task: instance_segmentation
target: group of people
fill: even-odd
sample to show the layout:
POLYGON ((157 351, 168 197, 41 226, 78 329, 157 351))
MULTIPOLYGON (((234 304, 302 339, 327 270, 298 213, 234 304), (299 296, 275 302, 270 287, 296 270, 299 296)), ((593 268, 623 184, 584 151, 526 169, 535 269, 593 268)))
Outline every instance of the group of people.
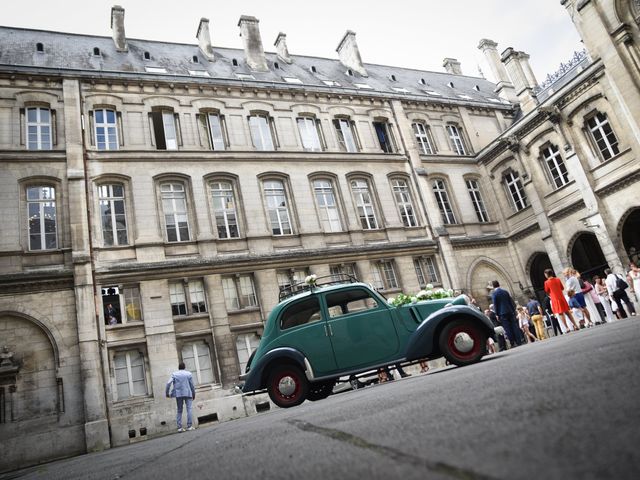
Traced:
MULTIPOLYGON (((580 273, 570 267, 563 270, 564 281, 557 277, 552 269, 545 270, 544 289, 547 295, 542 304, 532 295, 525 306, 517 305, 507 290, 501 288, 498 281, 493 281, 492 305, 484 312, 496 326, 501 326, 510 345, 514 346, 547 338, 545 319, 546 315, 550 319, 555 335, 566 333, 627 317, 636 314, 635 306, 627 294, 627 288, 636 293, 637 299, 640 295, 640 269, 636 263, 632 262, 625 279, 623 275, 613 273, 610 269, 605 270, 606 277, 594 276, 591 282, 581 277, 580 273)), ((498 335, 500 350, 507 348, 504 336, 498 335)), ((490 341, 489 352, 496 351, 490 341)))

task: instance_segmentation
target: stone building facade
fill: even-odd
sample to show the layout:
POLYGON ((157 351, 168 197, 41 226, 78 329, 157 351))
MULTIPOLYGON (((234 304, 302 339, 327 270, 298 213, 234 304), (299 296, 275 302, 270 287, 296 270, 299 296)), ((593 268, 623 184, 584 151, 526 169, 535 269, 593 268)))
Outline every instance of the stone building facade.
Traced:
POLYGON ((264 51, 257 18, 242 16, 239 23, 245 50, 212 47, 208 19, 199 22, 196 46, 126 38, 123 8, 111 9, 113 38, 0 27, 0 213, 4 221, 0 236, 0 432, 5 446, 0 471, 173 432, 173 403, 163 397, 166 378, 182 359, 197 377, 196 415, 201 424, 240 417, 270 408, 264 396, 242 397, 233 389, 280 290, 309 275, 353 274, 388 294, 417 291, 428 283, 469 292, 486 307, 489 281, 497 279, 519 298, 541 288, 541 270, 571 265, 588 274, 601 271, 606 264, 620 271, 640 248, 639 22, 640 5, 628 0, 563 0, 587 48, 554 77, 539 85, 524 53, 510 48, 500 53, 491 39, 479 42, 497 83, 464 75, 456 59, 444 59, 445 74, 362 63, 354 32, 347 32, 337 47, 339 60, 290 55, 284 34, 277 35, 274 54, 264 51))

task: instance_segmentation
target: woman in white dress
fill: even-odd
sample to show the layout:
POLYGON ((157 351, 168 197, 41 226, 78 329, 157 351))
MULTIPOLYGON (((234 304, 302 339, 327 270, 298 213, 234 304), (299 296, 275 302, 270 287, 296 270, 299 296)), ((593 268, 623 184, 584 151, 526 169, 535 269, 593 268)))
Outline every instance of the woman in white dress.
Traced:
POLYGON ((594 283, 594 287, 597 295, 598 295, 605 310, 606 316, 606 321, 610 323, 614 321, 615 317, 611 307, 611 303, 609 299, 609 294, 603 279, 598 276, 594 276, 593 279, 594 283))
POLYGON ((640 269, 635 262, 630 262, 630 269, 628 273, 628 277, 631 281, 631 286, 633 290, 637 304, 640 304, 640 269))

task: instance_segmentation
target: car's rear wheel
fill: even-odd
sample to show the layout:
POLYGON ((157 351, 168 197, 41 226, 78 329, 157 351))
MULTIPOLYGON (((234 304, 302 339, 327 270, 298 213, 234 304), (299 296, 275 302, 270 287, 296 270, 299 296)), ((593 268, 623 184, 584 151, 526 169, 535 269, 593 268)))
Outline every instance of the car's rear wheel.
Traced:
POLYGON ((272 401, 278 406, 282 408, 292 407, 303 403, 307 396, 309 388, 309 384, 302 371, 299 367, 292 365, 278 365, 269 374, 267 391, 272 401))
POLYGON ((335 385, 335 380, 327 380, 329 381, 311 383, 309 386, 309 390, 307 395, 307 399, 311 401, 315 401, 324 399, 328 397, 332 392, 335 385))
POLYGON ((458 319, 452 321, 445 326, 442 331, 439 338, 439 344, 440 350, 443 355, 449 362, 458 366, 465 366, 479 361, 486 353, 486 348, 487 334, 483 331, 481 327, 471 320, 465 319, 458 319))

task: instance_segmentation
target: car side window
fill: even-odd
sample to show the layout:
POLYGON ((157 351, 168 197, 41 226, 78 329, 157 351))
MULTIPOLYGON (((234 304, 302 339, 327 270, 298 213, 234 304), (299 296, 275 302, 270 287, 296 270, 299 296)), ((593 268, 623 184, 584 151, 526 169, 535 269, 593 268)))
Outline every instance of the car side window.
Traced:
POLYGON ((288 306, 283 313, 280 320, 280 328, 283 330, 302 325, 317 321, 321 319, 320 308, 317 296, 313 296, 288 306))
POLYGON ((333 318, 361 311, 369 310, 378 308, 378 303, 376 299, 372 297, 370 293, 362 289, 354 289, 352 290, 345 290, 331 293, 326 296, 327 306, 330 318, 333 318))

